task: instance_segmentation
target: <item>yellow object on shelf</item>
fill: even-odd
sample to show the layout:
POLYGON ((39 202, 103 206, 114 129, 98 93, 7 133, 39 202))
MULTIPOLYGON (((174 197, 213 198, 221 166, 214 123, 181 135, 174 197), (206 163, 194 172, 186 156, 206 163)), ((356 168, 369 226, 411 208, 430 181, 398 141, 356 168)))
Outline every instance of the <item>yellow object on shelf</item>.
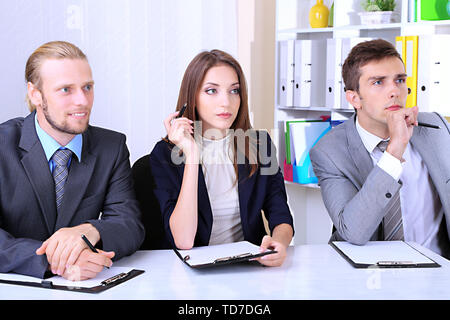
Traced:
POLYGON ((323 0, 317 0, 317 2, 310 10, 309 14, 309 18, 310 26, 313 28, 324 28, 328 26, 328 23, 329 9, 323 4, 323 0))
POLYGON ((406 102, 406 108, 410 108, 417 105, 417 77, 418 55, 418 36, 396 36, 396 48, 402 57, 403 62, 404 62, 407 75, 406 83, 408 88, 408 96, 406 102))

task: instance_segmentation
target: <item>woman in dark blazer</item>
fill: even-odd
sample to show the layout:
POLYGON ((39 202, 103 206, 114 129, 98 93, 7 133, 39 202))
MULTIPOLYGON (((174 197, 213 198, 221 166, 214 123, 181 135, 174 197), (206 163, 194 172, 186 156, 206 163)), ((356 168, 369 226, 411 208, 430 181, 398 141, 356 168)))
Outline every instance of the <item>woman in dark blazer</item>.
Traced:
POLYGON ((293 222, 288 205, 283 178, 277 163, 275 149, 267 132, 252 130, 249 119, 246 82, 241 68, 238 62, 228 54, 219 50, 201 52, 191 62, 186 71, 181 85, 176 112, 168 116, 164 122, 168 135, 156 144, 150 156, 150 163, 156 186, 154 191, 159 202, 167 235, 173 245, 180 249, 245 240, 261 246, 261 251, 271 248, 279 252, 259 258, 262 265, 277 266, 282 264, 286 255, 286 250, 293 236, 293 222), (266 234, 261 210, 263 211, 270 230, 270 236, 266 234), (180 113, 183 105, 187 105, 183 117, 180 113))

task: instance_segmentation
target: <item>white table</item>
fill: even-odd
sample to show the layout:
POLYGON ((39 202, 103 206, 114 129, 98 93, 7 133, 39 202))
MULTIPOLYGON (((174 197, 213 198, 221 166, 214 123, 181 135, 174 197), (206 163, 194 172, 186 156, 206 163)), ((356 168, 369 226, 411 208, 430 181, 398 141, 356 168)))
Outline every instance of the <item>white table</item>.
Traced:
POLYGON ((202 300, 216 299, 220 300, 239 299, 272 300, 285 299, 450 299, 450 262, 427 249, 414 244, 413 245, 443 267, 437 268, 372 269, 355 269, 346 261, 329 245, 303 245, 289 248, 287 258, 283 266, 272 268, 253 265, 233 265, 201 270, 191 269, 180 260, 172 250, 140 251, 115 263, 116 266, 128 266, 138 269, 144 269, 146 273, 99 294, 89 294, 0 284, 0 299, 52 299, 57 300, 90 299, 126 299, 165 299, 202 300))

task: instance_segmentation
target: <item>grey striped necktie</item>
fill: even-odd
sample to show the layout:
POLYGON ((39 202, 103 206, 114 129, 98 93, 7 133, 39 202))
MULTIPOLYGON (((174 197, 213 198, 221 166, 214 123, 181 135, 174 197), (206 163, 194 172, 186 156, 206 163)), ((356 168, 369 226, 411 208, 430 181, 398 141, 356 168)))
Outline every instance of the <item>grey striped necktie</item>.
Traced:
POLYGON ((67 164, 72 155, 72 151, 68 149, 59 149, 53 154, 52 159, 55 164, 53 171, 53 177, 55 185, 55 190, 57 210, 59 214, 59 208, 62 202, 64 194, 65 187, 65 183, 67 179, 68 175, 68 169, 67 164))
MULTIPOLYGON (((384 232, 384 240, 404 240, 403 226, 402 219, 401 207, 400 196, 400 190, 395 194, 393 195, 391 200, 388 206, 383 220, 384 232)), ((382 141, 376 146, 383 152, 387 149, 388 141, 382 141)))

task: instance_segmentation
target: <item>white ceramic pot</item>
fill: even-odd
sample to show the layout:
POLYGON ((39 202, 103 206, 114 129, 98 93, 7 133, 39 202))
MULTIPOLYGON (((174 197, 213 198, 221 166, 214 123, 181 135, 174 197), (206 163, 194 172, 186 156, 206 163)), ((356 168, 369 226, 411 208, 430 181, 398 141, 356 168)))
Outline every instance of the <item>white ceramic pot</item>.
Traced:
POLYGON ((362 25, 370 24, 374 24, 389 23, 395 22, 395 16, 393 11, 374 11, 372 12, 359 12, 358 15, 360 16, 362 25))

